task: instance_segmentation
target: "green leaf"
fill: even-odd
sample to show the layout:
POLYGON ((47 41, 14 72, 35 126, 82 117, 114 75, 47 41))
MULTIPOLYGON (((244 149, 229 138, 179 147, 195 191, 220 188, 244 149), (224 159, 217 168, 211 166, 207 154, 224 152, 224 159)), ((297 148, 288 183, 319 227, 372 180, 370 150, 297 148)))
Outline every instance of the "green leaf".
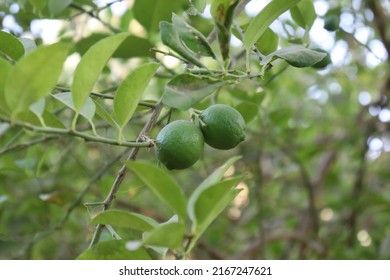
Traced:
POLYGON ((47 0, 28 0, 36 9, 40 11, 44 9, 47 5, 47 0))
POLYGON ((218 80, 211 79, 206 77, 198 77, 186 74, 182 74, 177 76, 173 79, 166 85, 164 94, 162 100, 165 105, 183 110, 187 110, 218 89, 224 85, 228 83, 228 81, 218 80))
POLYGON ((27 38, 19 38, 19 41, 23 44, 24 50, 25 55, 26 55, 33 51, 37 48, 37 46, 34 40, 27 38))
POLYGON ((45 110, 42 115, 42 117, 44 121, 45 124, 50 127, 61 128, 65 128, 64 124, 60 121, 58 119, 56 116, 46 110, 45 110))
POLYGON ((204 68, 206 68, 205 67, 201 61, 196 57, 194 53, 187 48, 181 40, 178 32, 173 24, 166 22, 161 22, 160 25, 160 31, 162 42, 173 50, 186 60, 191 63, 199 67, 204 68))
POLYGON ((146 248, 141 247, 136 250, 128 250, 126 247, 126 241, 122 240, 111 240, 107 241, 101 242, 95 245, 78 256, 77 260, 151 260, 152 258, 145 249, 146 248))
POLYGON ((121 43, 125 40, 128 35, 127 33, 121 33, 103 39, 99 41, 91 47, 88 50, 81 59, 75 71, 71 90, 76 113, 79 113, 91 91, 105 65, 106 65, 109 59, 121 43))
POLYGON ((229 204, 237 193, 234 188, 242 178, 235 178, 225 181, 219 182, 210 186, 205 187, 195 191, 191 196, 188 203, 188 213, 193 223, 193 227, 192 229, 196 237, 199 237, 206 229, 217 217, 229 204))
POLYGON ((57 82, 62 69, 63 64, 68 54, 69 45, 61 43, 57 43, 49 46, 40 47, 26 56, 19 60, 17 64, 13 68, 9 75, 5 85, 5 95, 8 107, 11 109, 14 116, 19 112, 26 109, 32 104, 41 98, 48 95, 57 82))
POLYGON ((23 45, 16 37, 6 32, 2 31, 0 31, 0 43, 1 41, 0 48, 0 53, 1 53, 11 58, 16 61, 20 59, 24 54, 25 53, 23 45))
POLYGON ((153 57, 153 52, 149 50, 154 47, 152 44, 149 40, 135 36, 131 35, 131 36, 127 37, 114 53, 113 57, 120 58, 142 57, 153 57))
MULTIPOLYGON (((190 196, 187 206, 187 212, 189 217, 193 222, 193 230, 197 232, 200 235, 203 230, 207 227, 206 222, 202 225, 202 223, 197 214, 196 208, 199 198, 205 194, 208 195, 208 189, 213 187, 215 185, 219 184, 221 180, 226 172, 235 162, 242 157, 238 156, 236 157, 232 157, 221 166, 215 170, 204 180, 201 183, 190 196)), ((229 203, 231 199, 230 198, 231 194, 224 198, 222 193, 220 203, 222 208, 225 202, 229 203)), ((215 208, 215 211, 213 215, 217 212, 219 208, 215 208)), ((221 211, 225 208, 223 207, 221 211)), ((213 205, 216 206, 217 204, 213 205)))
POLYGON ((202 192, 202 190, 207 188, 212 185, 220 181, 223 177, 223 176, 226 172, 235 162, 241 158, 241 156, 235 156, 237 157, 233 157, 228 160, 221 166, 213 171, 213 173, 209 175, 206 179, 202 181, 202 183, 198 186, 193 195, 197 192, 202 192))
POLYGON ((215 22, 217 28, 218 34, 218 41, 220 46, 222 57, 225 61, 229 56, 230 43, 231 29, 231 25, 233 21, 235 7, 237 6, 239 1, 235 0, 236 1, 226 0, 216 0, 212 2, 212 3, 210 12, 215 22))
POLYGON ((29 109, 36 115, 39 117, 41 117, 43 114, 45 110, 45 105, 46 103, 44 98, 42 98, 40 99, 34 103, 30 105, 29 109))
POLYGON ((48 7, 51 14, 55 15, 60 13, 66 9, 72 2, 72 0, 61 0, 63 1, 55 0, 48 0, 48 7))
POLYGON ((173 249, 178 249, 183 246, 183 242, 185 235, 185 226, 181 223, 174 222, 170 222, 161 225, 155 228, 151 231, 145 234, 143 241, 143 245, 159 246, 168 248, 173 249))
POLYGON ((93 100, 96 106, 96 114, 102 118, 102 119, 106 121, 114 128, 119 128, 119 126, 109 112, 107 112, 103 105, 98 102, 99 101, 93 100))
POLYGON ((199 31, 187 23, 183 18, 173 14, 172 17, 172 22, 176 29, 180 38, 188 48, 197 54, 210 57, 215 58, 215 55, 205 36, 199 31))
POLYGON ((207 1, 205 0, 190 0, 192 10, 193 9, 195 8, 197 11, 197 13, 203 13, 206 7, 207 1))
POLYGON ((7 80, 8 75, 10 72, 12 68, 12 64, 4 59, 3 60, 0 56, 0 111, 9 115, 10 111, 6 103, 5 92, 4 88, 7 80))
POLYGON ((141 162, 137 161, 132 161, 127 163, 127 167, 137 175, 152 191, 161 201, 167 204, 182 220, 183 223, 186 217, 186 210, 187 200, 182 190, 176 181, 167 173, 161 169, 154 166, 148 163, 141 162))
POLYGON ((254 119, 258 114, 259 110, 259 108, 255 103, 251 102, 242 102, 235 107, 240 113, 243 117, 245 121, 245 123, 247 123, 254 119))
POLYGON ((290 12, 291 16, 296 23, 301 27, 308 30, 311 28, 317 16, 315 10, 314 5, 312 0, 303 0, 295 6, 290 9, 290 12))
MULTIPOLYGON (((123 41, 115 51, 111 57, 118 58, 129 58, 134 57, 153 56, 153 54, 150 50, 153 46, 148 39, 141 38, 136 36, 130 35, 123 41)), ((103 33, 94 33, 87 37, 82 39, 77 43, 75 47, 76 51, 82 55, 87 52, 89 48, 99 41, 105 38, 109 37, 109 34, 103 33)))
POLYGON ((73 0, 72 2, 77 5, 82 6, 88 6, 92 9, 98 8, 97 7, 97 5, 92 1, 94 0, 73 0))
POLYGON ((128 30, 131 22, 133 18, 133 10, 131 9, 127 9, 124 14, 120 17, 120 21, 119 26, 121 30, 128 30))
POLYGON ((160 21, 168 21, 171 17, 174 12, 182 10, 182 6, 184 1, 180 0, 171 1, 167 2, 166 0, 136 0, 133 7, 134 17, 148 32, 153 32, 158 31, 160 21))
POLYGON ((278 18, 282 14, 302 0, 273 0, 251 21, 246 31, 245 32, 244 45, 247 50, 251 49, 255 42, 257 42, 261 36, 274 20, 278 18))
POLYGON ((277 58, 283 59, 292 66, 301 68, 302 67, 306 67, 311 66, 320 61, 326 56, 326 53, 315 51, 304 47, 299 45, 292 45, 294 46, 289 46, 276 51, 264 57, 260 63, 264 65, 271 62, 277 58))
POLYGON ((149 231, 158 226, 158 223, 149 217, 140 214, 134 213, 118 210, 109 210, 100 213, 92 219, 91 224, 108 224, 112 226, 115 226, 134 229, 140 231, 149 231))
POLYGON ((214 21, 219 23, 222 25, 224 25, 226 17, 227 11, 231 3, 231 0, 215 0, 213 1, 212 1, 210 9, 211 16, 213 17, 214 21))
POLYGON ((255 44, 256 47, 262 54, 267 55, 277 50, 278 45, 279 41, 279 36, 269 28, 267 28, 261 36, 260 38, 255 44))
POLYGON ((106 38, 110 36, 109 34, 105 33, 93 33, 87 37, 85 37, 78 41, 75 45, 75 51, 79 53, 82 56, 95 44, 101 40, 106 38))
POLYGON ((122 129, 128 123, 136 109, 141 98, 150 81, 154 75, 159 65, 155 63, 149 63, 141 66, 137 68, 131 73, 127 77, 121 84, 117 90, 115 94, 114 101, 114 112, 117 122, 122 129))
MULTIPOLYGON (((90 97, 87 97, 86 101, 83 107, 82 107, 80 111, 80 115, 81 115, 91 122, 95 114, 96 108, 95 104, 90 97)), ((74 105, 71 92, 62 92, 51 96, 61 102, 69 108, 75 111, 75 105, 74 105)))

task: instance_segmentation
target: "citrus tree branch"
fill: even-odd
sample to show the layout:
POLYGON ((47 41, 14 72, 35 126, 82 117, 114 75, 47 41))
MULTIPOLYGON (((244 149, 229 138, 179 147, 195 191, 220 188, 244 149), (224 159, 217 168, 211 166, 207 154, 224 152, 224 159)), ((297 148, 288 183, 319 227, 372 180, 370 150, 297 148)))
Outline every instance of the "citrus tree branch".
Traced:
POLYGON ((32 131, 46 134, 72 136, 84 139, 85 141, 98 142, 113 145, 128 147, 136 147, 140 148, 142 147, 146 148, 151 147, 155 144, 150 140, 146 141, 139 142, 141 141, 126 141, 120 142, 117 140, 104 137, 91 135, 83 132, 70 130, 71 129, 65 129, 49 127, 44 127, 36 126, 26 122, 16 121, 12 121, 6 118, 0 116, 0 121, 2 121, 14 125, 19 126, 32 131))
MULTIPOLYGON (((127 169, 126 162, 131 160, 135 160, 136 157, 139 151, 139 147, 134 147, 131 151, 126 161, 118 172, 118 173, 105 200, 102 202, 103 208, 103 212, 109 209, 121 184, 127 173, 127 169)), ((163 105, 161 101, 157 103, 150 118, 141 131, 137 137, 137 141, 142 141, 154 125, 157 119, 161 112, 163 105)), ((89 247, 91 247, 98 242, 100 237, 101 233, 105 226, 101 224, 97 225, 89 247)))

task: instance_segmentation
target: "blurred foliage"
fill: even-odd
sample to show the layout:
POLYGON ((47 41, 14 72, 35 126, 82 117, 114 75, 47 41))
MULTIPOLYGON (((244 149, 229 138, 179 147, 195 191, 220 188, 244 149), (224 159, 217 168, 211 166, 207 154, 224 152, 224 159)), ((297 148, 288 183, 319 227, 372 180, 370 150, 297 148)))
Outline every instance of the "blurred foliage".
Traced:
MULTIPOLYGON (((275 50, 295 43, 307 47, 320 47, 330 52, 333 63, 321 71, 311 67, 295 68, 289 59, 267 61, 268 66, 260 65, 262 54, 252 54, 249 64, 251 71, 265 75, 238 81, 216 79, 222 84, 212 95, 206 94, 190 105, 201 110, 214 103, 228 104, 240 111, 247 123, 247 140, 231 151, 220 151, 206 146, 203 158, 188 170, 169 172, 187 197, 218 167, 234 156, 242 156, 226 172, 227 177, 237 175, 243 178, 237 185, 242 190, 202 235, 189 257, 196 259, 390 259, 390 155, 390 55, 390 6, 385 0, 305 1, 286 13, 272 24, 255 45, 267 55, 275 50), (339 28, 324 29, 325 18, 331 16, 339 18, 339 28), (311 33, 310 29, 323 35, 323 40, 311 33), (304 3, 314 3, 315 10, 306 7, 304 3), (268 40, 263 46, 260 40, 268 40)), ((45 135, 0 121, 0 259, 68 259, 92 257, 87 249, 95 229, 91 221, 102 209, 101 205, 82 205, 104 200, 128 154, 127 148, 89 142, 64 135, 45 135)), ((168 53, 168 48, 162 44, 159 29, 161 21, 170 22, 172 13, 183 16, 190 25, 209 39, 212 50, 241 72, 246 71, 244 46, 230 43, 226 54, 226 38, 218 42, 224 30, 231 30, 240 39, 251 19, 243 6, 253 1, 216 1, 242 10, 229 22, 222 22, 198 14, 188 1, 141 0, 108 2, 87 0, 57 1, 5 1, 0 2, 0 29, 24 39, 24 47, 59 42, 71 42, 73 47, 56 90, 70 87, 75 63, 92 45, 114 33, 128 32, 132 33, 116 51, 94 87, 94 93, 114 94, 121 81, 138 65, 156 57, 166 67, 148 87, 143 97, 143 102, 161 100, 166 85, 174 75, 183 74, 183 63, 150 49, 155 48, 168 53), (42 19, 45 25, 60 24, 59 33, 51 41, 35 28, 42 19)), ((166 205, 159 203, 151 188, 133 172, 129 172, 116 195, 111 208, 139 213, 161 223, 170 219, 172 212, 166 205)), ((123 132, 126 139, 135 139, 149 118, 149 107, 138 106, 133 117, 123 132)), ((69 127, 74 112, 53 99, 46 101, 46 110, 56 115, 49 120, 69 127)), ((168 120, 189 119, 190 113, 165 107, 148 136, 153 139, 168 120)), ((115 138, 118 134, 107 122, 112 112, 105 114, 98 110, 93 122, 99 134, 115 138)), ((133 257, 127 250, 122 257, 110 252, 119 246, 111 241, 112 232, 104 230, 99 249, 112 258, 133 257)), ((137 157, 156 166, 154 149, 141 149, 137 157)), ((119 228, 116 233, 126 240, 141 238, 139 231, 119 228)), ((219 63, 208 57, 194 57, 212 68, 219 63)), ((112 100, 96 98, 96 102, 106 109, 112 100)), ((152 255, 140 249, 133 254, 137 259, 152 255)), ((81 118, 78 123, 81 128, 89 129, 89 121, 81 118)), ((30 123, 38 117, 31 114, 25 117, 30 123)), ((16 51, 15 60, 21 55, 16 51)))

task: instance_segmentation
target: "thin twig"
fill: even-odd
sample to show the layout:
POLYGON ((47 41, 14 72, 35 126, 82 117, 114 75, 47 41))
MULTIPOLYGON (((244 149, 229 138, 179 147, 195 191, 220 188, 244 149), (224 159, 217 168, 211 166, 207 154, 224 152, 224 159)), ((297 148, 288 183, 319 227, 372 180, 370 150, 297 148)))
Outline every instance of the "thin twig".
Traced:
POLYGON ((37 233, 31 241, 27 245, 27 247, 30 247, 41 240, 62 229, 65 224, 69 218, 71 214, 76 207, 80 205, 82 200, 86 194, 94 184, 97 181, 130 149, 128 148, 123 152, 118 155, 109 162, 102 167, 92 178, 88 183, 84 189, 79 193, 76 199, 69 207, 65 215, 59 224, 43 232, 37 233))
POLYGON ((370 129, 369 125, 366 125, 367 128, 361 141, 361 144, 359 152, 359 163, 357 169, 355 173, 355 177, 352 189, 351 197, 356 203, 352 208, 351 212, 347 220, 349 227, 348 246, 353 247, 356 241, 356 237, 358 218, 361 209, 361 205, 358 203, 363 194, 364 188, 364 181, 366 176, 367 168, 366 154, 369 148, 367 142, 372 132, 370 129))
POLYGON ((91 179, 85 187, 78 195, 76 199, 69 207, 65 215, 57 227, 60 229, 62 228, 68 219, 70 215, 75 208, 80 205, 84 197, 95 183, 97 181, 126 153, 130 150, 128 148, 113 158, 102 167, 91 179))
POLYGON ((283 68, 279 70, 280 71, 274 74, 274 75, 270 77, 263 86, 266 87, 275 79, 279 76, 290 67, 289 66, 287 63, 283 68))
POLYGON ((68 6, 70 7, 81 12, 82 13, 86 14, 92 18, 96 19, 106 27, 112 31, 114 33, 120 33, 121 31, 121 30, 102 20, 99 16, 100 15, 96 15, 92 9, 92 11, 88 11, 82 7, 81 7, 76 4, 73 3, 68 6))
POLYGON ((10 152, 18 151, 24 149, 31 147, 31 146, 45 142, 60 138, 56 135, 52 135, 50 136, 44 137, 36 139, 33 140, 28 142, 17 144, 14 145, 0 150, 0 156, 10 152))
POLYGON ((374 22, 375 26, 378 31, 381 40, 388 54, 387 59, 387 60, 390 64, 390 38, 388 35, 388 25, 389 19, 388 14, 386 14, 385 10, 381 5, 380 1, 372 0, 368 0, 370 1, 366 1, 366 4, 370 10, 371 10, 374 15, 374 22))
POLYGON ((152 51, 156 53, 160 53, 166 56, 171 56, 187 64, 189 62, 179 56, 169 51, 167 52, 154 48, 151 48, 150 51, 152 51))
POLYGON ((301 244, 305 246, 305 247, 309 247, 321 255, 325 254, 325 249, 323 244, 319 241, 313 241, 308 239, 300 233, 296 232, 285 232, 281 233, 274 233, 268 236, 264 239, 257 239, 252 242, 245 250, 236 255, 235 255, 233 259, 251 259, 259 254, 259 250, 267 244, 276 241, 282 241, 284 240, 289 241, 293 241, 301 244))
MULTIPOLYGON (((116 96, 104 93, 91 92, 90 95, 96 97, 100 98, 113 100, 115 97, 116 96)), ((138 104, 138 105, 148 107, 153 108, 155 107, 155 103, 148 102, 144 101, 140 101, 138 104)), ((72 90, 70 89, 65 87, 57 86, 54 89, 61 92, 69 92, 72 90)), ((105 92, 115 91, 116 88, 112 88, 108 90, 105 90, 105 92)))
POLYGON ((316 205, 315 200, 315 189, 313 183, 312 183, 308 172, 305 166, 301 160, 291 151, 291 148, 282 148, 286 155, 298 165, 302 181, 303 184, 306 189, 308 197, 308 213, 310 218, 311 230, 311 234, 315 237, 317 237, 319 228, 319 225, 316 205))
POLYGON ((384 59, 380 57, 376 54, 375 53, 367 44, 365 44, 357 39, 354 35, 348 32, 343 29, 339 28, 341 29, 339 31, 343 33, 349 37, 355 42, 359 45, 366 49, 377 59, 382 62, 384 62, 384 59))

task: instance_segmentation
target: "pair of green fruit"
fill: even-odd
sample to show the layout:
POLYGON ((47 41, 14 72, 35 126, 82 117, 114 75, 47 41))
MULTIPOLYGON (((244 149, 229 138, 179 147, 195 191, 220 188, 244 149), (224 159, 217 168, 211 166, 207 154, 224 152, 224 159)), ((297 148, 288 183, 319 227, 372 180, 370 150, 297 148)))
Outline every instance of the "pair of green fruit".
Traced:
POLYGON ((160 163, 164 165, 169 169, 184 169, 189 167, 199 160, 203 152, 204 142, 214 148, 224 150, 232 149, 245 139, 245 121, 239 112, 235 109, 229 106, 221 104, 217 104, 209 107, 199 114, 199 126, 196 126, 193 122, 185 120, 178 120, 170 123, 162 129, 156 138, 156 145, 157 157, 160 163))

